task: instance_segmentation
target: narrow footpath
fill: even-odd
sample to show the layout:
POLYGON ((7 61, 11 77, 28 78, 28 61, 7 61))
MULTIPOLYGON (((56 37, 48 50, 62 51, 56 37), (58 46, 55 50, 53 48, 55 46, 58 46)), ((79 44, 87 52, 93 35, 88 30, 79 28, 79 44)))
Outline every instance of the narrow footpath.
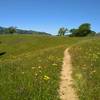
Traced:
POLYGON ((71 76, 72 72, 72 67, 70 54, 69 53, 67 48, 64 53, 63 63, 62 68, 61 75, 60 79, 61 77, 60 88, 59 92, 60 96, 60 99, 63 100, 79 100, 74 88, 72 87, 73 83, 72 74, 71 76))

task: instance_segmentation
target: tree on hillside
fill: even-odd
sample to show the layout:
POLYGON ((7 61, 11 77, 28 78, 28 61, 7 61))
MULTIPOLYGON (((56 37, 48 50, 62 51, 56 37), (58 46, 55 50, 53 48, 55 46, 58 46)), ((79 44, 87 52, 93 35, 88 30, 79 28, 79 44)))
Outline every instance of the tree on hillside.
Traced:
POLYGON ((7 27, 6 32, 11 34, 16 33, 16 27, 12 27, 12 26, 8 28, 7 27))
POLYGON ((91 36, 95 35, 95 32, 91 30, 91 24, 87 23, 84 23, 80 25, 78 29, 71 29, 70 31, 71 35, 69 36, 81 36, 81 37, 90 35, 91 36))
POLYGON ((97 33, 95 31, 91 31, 91 34, 86 35, 88 36, 96 36, 97 33))
POLYGON ((87 23, 83 23, 85 24, 81 24, 79 27, 78 32, 79 30, 79 35, 82 36, 86 36, 91 33, 91 24, 87 23))
POLYGON ((73 34, 70 34, 70 36, 74 36, 78 33, 78 29, 74 29, 74 28, 69 31, 69 32, 73 34))
POLYGON ((65 34, 68 30, 69 29, 63 27, 61 28, 60 28, 58 32, 58 36, 64 36, 65 34))

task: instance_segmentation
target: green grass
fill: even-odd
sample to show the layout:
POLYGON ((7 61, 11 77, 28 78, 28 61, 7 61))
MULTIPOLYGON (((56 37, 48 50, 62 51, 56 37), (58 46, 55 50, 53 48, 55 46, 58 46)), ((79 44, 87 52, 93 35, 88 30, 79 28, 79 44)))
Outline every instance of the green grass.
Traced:
POLYGON ((75 86, 77 90, 80 100, 100 100, 100 38, 93 38, 90 40, 88 40, 78 43, 71 47, 70 51, 72 59, 73 69, 73 77, 75 82, 75 86))
POLYGON ((58 92, 59 88, 60 74, 62 66, 63 54, 64 50, 68 47, 71 47, 70 51, 72 58, 73 69, 74 73, 73 72, 73 77, 75 81, 75 86, 77 90, 80 100, 99 100, 100 88, 100 84, 99 86, 100 80, 100 74, 99 76, 100 70, 100 38, 76 38, 60 37, 42 36, 22 35, 1 35, 0 38, 0 53, 6 52, 4 53, 6 54, 0 55, 0 100, 60 100, 58 92))
POLYGON ((13 36, 9 35, 7 36, 0 36, 0 41, 2 42, 0 45, 0 52, 6 52, 5 54, 0 56, 0 100, 59 100, 59 96, 58 92, 59 86, 59 79, 62 63, 63 53, 66 48, 70 46, 74 43, 76 43, 82 39, 77 38, 57 37, 44 37, 40 36, 24 35, 15 35, 13 36))

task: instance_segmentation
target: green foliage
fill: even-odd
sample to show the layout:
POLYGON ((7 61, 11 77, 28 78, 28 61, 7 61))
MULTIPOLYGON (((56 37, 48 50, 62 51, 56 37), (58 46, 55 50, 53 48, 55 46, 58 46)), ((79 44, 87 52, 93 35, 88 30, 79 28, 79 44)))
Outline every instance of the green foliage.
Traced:
POLYGON ((69 36, 79 36, 83 37, 88 35, 89 36, 94 36, 96 33, 95 32, 91 30, 91 25, 88 23, 83 23, 85 24, 81 24, 78 29, 71 29, 70 31, 71 35, 69 36))
POLYGON ((0 34, 11 34, 16 33, 16 27, 11 26, 11 27, 6 28, 0 27, 0 34))
POLYGON ((86 30, 87 30, 87 31, 91 29, 91 24, 87 23, 83 23, 85 24, 81 24, 79 27, 79 30, 83 31, 86 30))
POLYGON ((96 36, 97 33, 95 31, 91 31, 91 34, 86 35, 88 36, 96 36))
POLYGON ((61 28, 60 28, 58 32, 58 36, 64 36, 65 34, 68 30, 69 29, 63 27, 61 28))
POLYGON ((70 33, 73 33, 69 35, 71 37, 76 36, 77 32, 78 34, 78 29, 72 29, 71 28, 70 33))
POLYGON ((7 33, 14 34, 12 33, 16 33, 16 27, 10 26, 12 27, 10 27, 6 29, 7 31, 7 33))

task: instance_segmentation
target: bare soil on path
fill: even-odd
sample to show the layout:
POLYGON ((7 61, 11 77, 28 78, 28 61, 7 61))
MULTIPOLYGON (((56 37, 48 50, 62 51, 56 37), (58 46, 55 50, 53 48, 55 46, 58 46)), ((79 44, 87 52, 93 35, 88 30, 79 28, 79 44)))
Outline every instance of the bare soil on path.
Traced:
POLYGON ((59 89, 60 99, 63 100, 79 100, 74 88, 73 87, 72 85, 75 83, 73 83, 72 74, 72 70, 71 59, 70 55, 68 51, 68 49, 66 49, 64 53, 63 63, 62 68, 61 75, 60 79, 61 77, 60 86, 60 91, 59 89))

